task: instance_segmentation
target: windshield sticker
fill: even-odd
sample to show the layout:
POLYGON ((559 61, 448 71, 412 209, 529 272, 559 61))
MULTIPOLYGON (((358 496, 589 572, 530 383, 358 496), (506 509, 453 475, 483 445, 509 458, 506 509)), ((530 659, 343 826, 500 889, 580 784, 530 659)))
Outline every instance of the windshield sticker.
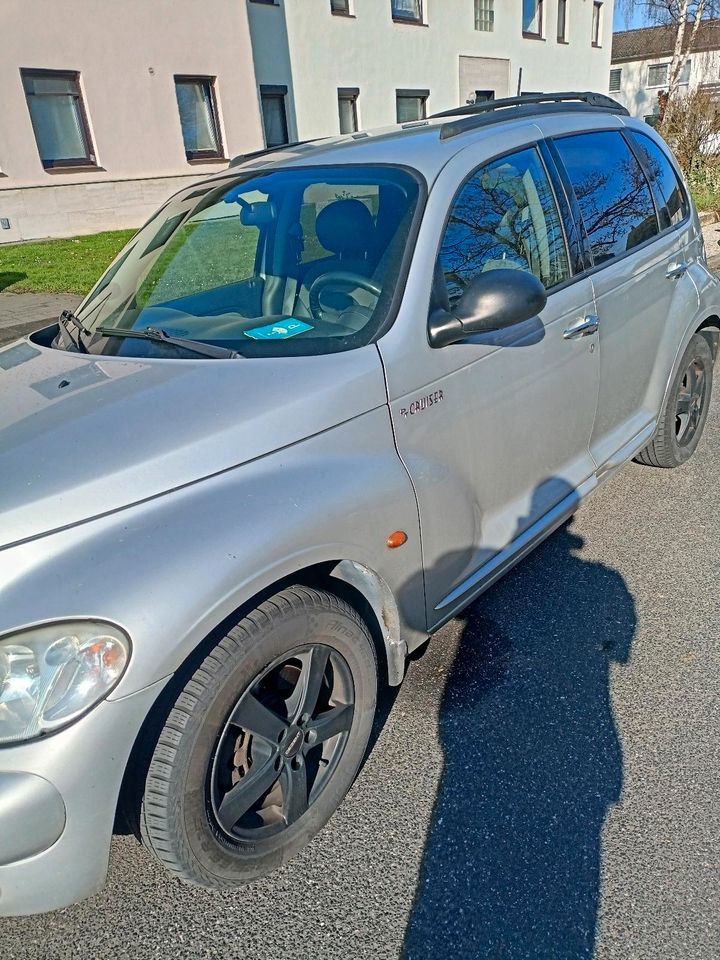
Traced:
POLYGON ((288 318, 276 324, 272 324, 244 331, 245 335, 256 340, 265 340, 286 339, 313 329, 313 327, 303 321, 293 318, 288 318))

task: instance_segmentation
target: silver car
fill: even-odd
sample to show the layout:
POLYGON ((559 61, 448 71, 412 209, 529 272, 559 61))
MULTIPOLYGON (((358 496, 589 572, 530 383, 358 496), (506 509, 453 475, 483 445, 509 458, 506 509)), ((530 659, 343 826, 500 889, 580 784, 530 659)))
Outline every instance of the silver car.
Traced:
POLYGON ((115 816, 123 816, 169 871, 186 881, 218 889, 250 881, 280 866, 323 827, 352 783, 368 745, 379 685, 401 683, 407 656, 570 516, 589 493, 631 458, 656 467, 678 467, 695 451, 706 419, 720 331, 720 288, 708 269, 698 220, 677 165, 658 136, 612 100, 596 94, 552 94, 466 107, 431 120, 238 158, 227 171, 178 193, 139 231, 77 310, 0 353, 0 915, 49 911, 88 896, 104 883, 115 816))

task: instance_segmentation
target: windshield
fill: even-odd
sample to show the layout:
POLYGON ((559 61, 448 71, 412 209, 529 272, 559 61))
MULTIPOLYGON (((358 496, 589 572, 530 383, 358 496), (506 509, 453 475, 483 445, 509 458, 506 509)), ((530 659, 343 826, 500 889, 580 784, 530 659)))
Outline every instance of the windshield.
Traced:
POLYGON ((86 332, 83 343, 91 353, 131 356, 198 356, 177 343, 177 337, 214 344, 247 356, 309 355, 349 349, 369 343, 390 317, 390 311, 401 274, 419 198, 419 182, 405 170, 392 166, 345 166, 290 169, 242 176, 237 173, 176 195, 145 225, 97 284, 76 313, 86 332), (136 335, 146 329, 176 338, 174 345, 136 335), (136 336, 122 336, 121 330, 134 330, 136 336))

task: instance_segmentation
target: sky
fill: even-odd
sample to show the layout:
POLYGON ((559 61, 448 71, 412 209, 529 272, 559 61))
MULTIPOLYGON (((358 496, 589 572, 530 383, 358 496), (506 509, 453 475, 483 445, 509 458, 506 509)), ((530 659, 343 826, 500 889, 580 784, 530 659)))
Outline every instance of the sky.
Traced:
POLYGON ((613 26, 615 31, 620 31, 648 25, 647 17, 644 8, 638 4, 634 12, 628 16, 616 1, 613 26))

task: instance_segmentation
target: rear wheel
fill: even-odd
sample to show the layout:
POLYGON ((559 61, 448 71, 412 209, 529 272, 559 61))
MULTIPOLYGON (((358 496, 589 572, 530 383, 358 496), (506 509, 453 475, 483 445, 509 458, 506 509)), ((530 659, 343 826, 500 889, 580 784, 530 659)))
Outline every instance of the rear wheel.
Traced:
POLYGON ((661 416, 654 439, 635 459, 642 464, 664 468, 675 468, 686 462, 695 450, 701 438, 707 416, 712 388, 713 370, 712 352, 706 339, 700 334, 694 334, 684 354, 661 416))
POLYGON ((142 838, 166 867, 186 881, 214 888, 230 887, 263 876, 289 859, 323 827, 352 783, 367 747, 376 705, 377 672, 374 645, 366 626, 354 609, 329 592, 296 586, 282 591, 242 619, 213 649, 179 695, 156 744, 145 785, 141 821, 142 838))

